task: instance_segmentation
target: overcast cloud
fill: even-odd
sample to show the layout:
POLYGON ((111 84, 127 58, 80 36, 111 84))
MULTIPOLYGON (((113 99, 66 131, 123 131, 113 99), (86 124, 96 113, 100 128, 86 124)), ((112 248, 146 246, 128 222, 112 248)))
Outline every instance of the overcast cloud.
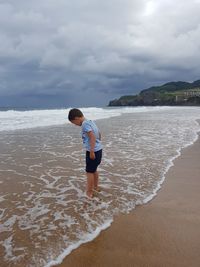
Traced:
POLYGON ((71 106, 95 106, 106 105, 108 101, 121 95, 137 93, 142 89, 158 84, 174 80, 192 81, 200 78, 200 0, 161 0, 157 1, 139 0, 39 0, 0 0, 0 106, 38 106, 42 107, 71 106))

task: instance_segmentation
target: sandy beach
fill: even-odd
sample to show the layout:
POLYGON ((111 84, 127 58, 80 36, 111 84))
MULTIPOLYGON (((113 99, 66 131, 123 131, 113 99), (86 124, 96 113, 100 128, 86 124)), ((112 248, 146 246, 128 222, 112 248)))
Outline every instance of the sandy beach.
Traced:
POLYGON ((156 197, 150 202, 141 206, 137 206, 135 210, 127 215, 121 215, 115 218, 110 228, 104 231, 93 241, 81 246, 66 257, 60 267, 105 267, 109 266, 154 267, 196 267, 200 266, 200 202, 200 166, 199 162, 200 156, 200 138, 194 144, 182 150, 181 156, 174 160, 174 166, 169 169, 164 182, 156 197))

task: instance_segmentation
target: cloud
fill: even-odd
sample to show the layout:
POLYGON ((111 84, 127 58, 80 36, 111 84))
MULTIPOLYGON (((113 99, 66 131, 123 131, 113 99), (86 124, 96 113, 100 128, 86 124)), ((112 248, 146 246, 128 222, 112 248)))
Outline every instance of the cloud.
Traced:
POLYGON ((199 51, 200 43, 200 23, 199 19, 200 1, 164 0, 159 1, 151 0, 112 0, 108 1, 86 0, 76 0, 72 1, 56 0, 31 1, 21 0, 0 1, 0 98, 0 106, 3 99, 32 96, 39 98, 46 95, 47 100, 51 96, 69 99, 65 102, 81 103, 80 97, 85 106, 90 103, 89 96, 95 104, 106 104, 111 96, 115 97, 121 94, 130 94, 157 83, 173 80, 190 80, 199 79, 200 59, 199 51))

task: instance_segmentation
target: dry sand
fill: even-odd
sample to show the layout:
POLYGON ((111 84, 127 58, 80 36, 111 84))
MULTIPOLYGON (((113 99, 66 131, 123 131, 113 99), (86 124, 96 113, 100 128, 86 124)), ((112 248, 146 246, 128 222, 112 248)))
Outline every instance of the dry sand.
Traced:
POLYGON ((83 245, 66 257, 60 267, 130 267, 200 267, 200 138, 195 143, 195 144, 183 150, 181 156, 174 161, 174 165, 166 175, 166 179, 156 197, 150 202, 143 206, 139 206, 128 215, 121 215, 115 218, 111 227, 104 231, 93 241, 83 245))

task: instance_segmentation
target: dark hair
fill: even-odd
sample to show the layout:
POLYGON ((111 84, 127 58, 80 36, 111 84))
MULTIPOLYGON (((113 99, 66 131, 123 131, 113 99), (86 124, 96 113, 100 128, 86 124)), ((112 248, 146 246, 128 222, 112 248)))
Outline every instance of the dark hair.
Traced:
POLYGON ((78 109, 74 108, 70 110, 68 114, 68 120, 71 121, 75 119, 77 117, 83 117, 83 113, 78 109))

